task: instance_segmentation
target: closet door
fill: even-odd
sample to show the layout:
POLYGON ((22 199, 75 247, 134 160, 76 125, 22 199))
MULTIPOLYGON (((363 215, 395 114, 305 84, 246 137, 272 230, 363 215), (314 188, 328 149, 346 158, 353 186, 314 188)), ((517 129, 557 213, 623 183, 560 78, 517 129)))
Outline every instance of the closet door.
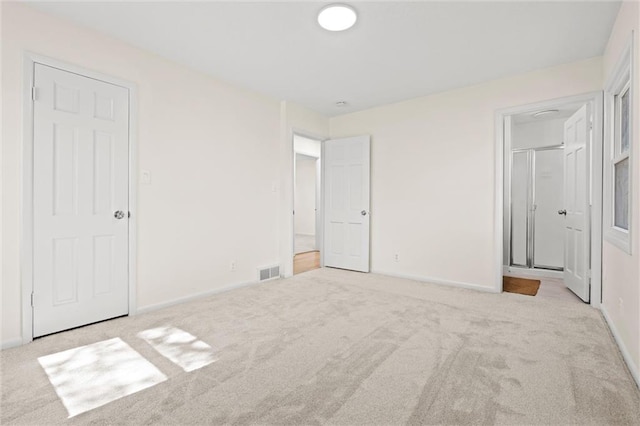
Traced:
POLYGON ((34 73, 37 98, 34 102, 33 211, 33 336, 36 337, 128 314, 128 263, 129 119, 129 92, 125 88, 41 64, 35 64, 34 73))

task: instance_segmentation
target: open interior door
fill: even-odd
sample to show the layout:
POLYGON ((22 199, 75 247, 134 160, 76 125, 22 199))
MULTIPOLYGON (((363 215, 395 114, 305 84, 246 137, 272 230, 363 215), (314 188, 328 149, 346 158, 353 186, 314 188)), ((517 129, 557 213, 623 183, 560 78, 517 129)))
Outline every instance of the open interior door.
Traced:
POLYGON ((329 140, 324 143, 324 168, 325 172, 324 189, 324 266, 364 272, 369 272, 370 216, 369 212, 370 196, 370 137, 367 135, 340 139, 329 140))
POLYGON ((585 302, 589 302, 590 292, 590 215, 589 178, 590 150, 589 137, 590 139, 589 105, 585 105, 566 121, 564 127, 565 142, 564 157, 564 168, 565 172, 564 187, 565 210, 561 210, 557 213, 565 215, 564 236, 565 245, 564 276, 565 285, 585 302))

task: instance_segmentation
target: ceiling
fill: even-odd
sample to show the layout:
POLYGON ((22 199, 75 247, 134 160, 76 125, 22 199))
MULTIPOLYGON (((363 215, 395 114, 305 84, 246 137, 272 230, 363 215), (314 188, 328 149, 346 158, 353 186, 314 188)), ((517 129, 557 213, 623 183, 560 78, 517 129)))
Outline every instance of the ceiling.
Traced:
POLYGON ((317 13, 327 2, 298 1, 294 2, 96 2, 46 2, 30 4, 48 13, 72 20, 206 73, 227 82, 254 90, 279 99, 292 101, 328 116, 333 116, 525 72, 602 55, 620 5, 618 1, 586 1, 562 2, 519 1, 415 2, 348 2, 358 11, 359 19, 354 27, 341 33, 332 33, 321 29, 316 22, 317 13), (347 106, 336 106, 337 101, 347 101, 347 106))

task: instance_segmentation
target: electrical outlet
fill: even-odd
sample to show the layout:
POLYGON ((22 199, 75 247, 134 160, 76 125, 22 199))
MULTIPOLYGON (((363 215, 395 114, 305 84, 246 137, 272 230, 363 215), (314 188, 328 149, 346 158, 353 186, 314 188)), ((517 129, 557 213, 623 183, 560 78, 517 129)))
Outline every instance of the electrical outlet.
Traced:
POLYGON ((395 262, 399 262, 399 255, 400 254, 396 253, 395 252, 394 257, 395 262))
POLYGON ((233 260, 230 264, 230 271, 235 271, 236 269, 236 262, 234 261, 233 260))

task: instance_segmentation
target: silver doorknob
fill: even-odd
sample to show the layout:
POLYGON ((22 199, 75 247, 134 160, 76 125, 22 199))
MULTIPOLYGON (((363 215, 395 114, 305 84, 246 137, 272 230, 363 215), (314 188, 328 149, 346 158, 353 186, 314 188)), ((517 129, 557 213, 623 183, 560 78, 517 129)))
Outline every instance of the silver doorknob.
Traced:
POLYGON ((565 215, 565 217, 567 213, 565 209, 560 209, 562 210, 558 210, 558 214, 561 215, 565 215))
POLYGON ((366 216, 367 214, 368 213, 364 210, 362 210, 361 213, 362 216, 366 216))
POLYGON ((117 219, 123 219, 125 215, 125 213, 123 211, 119 210, 114 213, 114 217, 117 219))

